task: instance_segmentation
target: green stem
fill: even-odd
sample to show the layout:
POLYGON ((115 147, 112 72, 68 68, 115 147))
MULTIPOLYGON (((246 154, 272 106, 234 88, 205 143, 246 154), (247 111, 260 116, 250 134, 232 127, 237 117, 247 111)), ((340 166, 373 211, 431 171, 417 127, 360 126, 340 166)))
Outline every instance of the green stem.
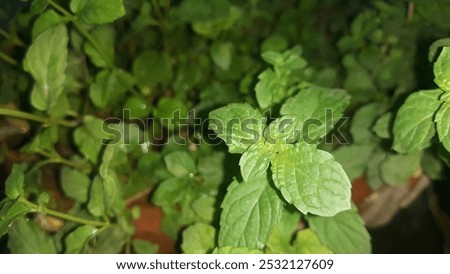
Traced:
POLYGON ((10 109, 2 108, 0 108, 0 115, 8 116, 13 117, 40 122, 49 125, 59 125, 67 127, 76 127, 79 123, 80 122, 76 120, 74 121, 70 121, 62 119, 53 118, 49 117, 45 117, 34 114, 29 113, 10 109))
POLYGON ((83 168, 83 166, 79 164, 73 162, 62 157, 58 154, 54 153, 56 154, 49 153, 45 151, 39 150, 37 153, 47 158, 48 158, 48 163, 52 163, 61 164, 72 167, 76 169, 82 170, 83 168))
POLYGON ((15 60, 11 57, 2 52, 0 52, 0 58, 7 62, 8 63, 15 66, 18 65, 17 61, 15 60))
POLYGON ((71 20, 75 19, 74 18, 74 15, 73 15, 64 8, 57 3, 51 0, 47 2, 49 3, 49 5, 53 7, 55 9, 71 20))
POLYGON ((18 46, 23 47, 25 46, 25 43, 21 40, 20 39, 13 36, 9 33, 2 29, 0 29, 0 35, 4 37, 8 40, 12 42, 14 44, 18 46))
MULTIPOLYGON (((83 218, 67 214, 57 211, 49 209, 46 209, 46 214, 59 218, 69 221, 77 223, 86 225, 90 225, 98 227, 105 227, 110 225, 110 223, 106 222, 102 222, 83 218)), ((20 196, 19 201, 26 205, 35 212, 38 212, 40 206, 36 204, 29 201, 25 198, 20 196)))

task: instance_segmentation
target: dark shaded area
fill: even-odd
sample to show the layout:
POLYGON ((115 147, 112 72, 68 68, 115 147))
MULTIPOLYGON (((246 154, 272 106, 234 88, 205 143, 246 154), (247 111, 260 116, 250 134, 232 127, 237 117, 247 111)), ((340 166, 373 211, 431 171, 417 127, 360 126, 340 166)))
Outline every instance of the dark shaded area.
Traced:
POLYGON ((384 254, 388 253, 393 254, 430 254, 443 253, 443 241, 442 234, 429 208, 428 197, 428 193, 425 191, 407 208, 401 210, 388 225, 380 228, 368 230, 372 237, 373 253, 380 254, 384 254))

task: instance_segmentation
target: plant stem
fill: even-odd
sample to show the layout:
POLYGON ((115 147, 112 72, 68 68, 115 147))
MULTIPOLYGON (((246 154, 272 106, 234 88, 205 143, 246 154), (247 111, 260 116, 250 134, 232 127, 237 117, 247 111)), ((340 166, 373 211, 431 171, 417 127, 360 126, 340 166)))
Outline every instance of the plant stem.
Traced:
POLYGON ((2 29, 0 29, 0 35, 4 37, 10 41, 14 44, 18 46, 23 47, 25 46, 25 43, 21 40, 18 38, 14 37, 9 33, 2 29))
MULTIPOLYGON (((90 225, 98 227, 105 227, 110 225, 110 223, 106 222, 102 222, 83 218, 67 214, 57 211, 49 209, 46 209, 46 214, 63 219, 69 221, 81 224, 90 225)), ((19 201, 26 205, 35 212, 38 212, 39 207, 40 206, 36 204, 29 201, 25 198, 20 196, 19 201)))
POLYGON ((18 65, 17 61, 15 60, 11 57, 2 52, 0 52, 0 58, 7 62, 8 63, 15 66, 18 65))
POLYGON ((48 163, 53 163, 66 165, 72 167, 76 169, 82 170, 83 168, 82 166, 78 164, 64 158, 59 155, 60 154, 54 153, 56 154, 49 153, 45 151, 39 150, 37 153, 47 158, 48 158, 48 163))
POLYGON ((80 122, 76 120, 74 121, 70 121, 62 119, 53 118, 49 117, 45 117, 34 114, 29 113, 10 109, 2 108, 0 108, 0 115, 8 116, 13 117, 40 122, 49 125, 59 125, 67 127, 76 127, 79 123, 80 122))

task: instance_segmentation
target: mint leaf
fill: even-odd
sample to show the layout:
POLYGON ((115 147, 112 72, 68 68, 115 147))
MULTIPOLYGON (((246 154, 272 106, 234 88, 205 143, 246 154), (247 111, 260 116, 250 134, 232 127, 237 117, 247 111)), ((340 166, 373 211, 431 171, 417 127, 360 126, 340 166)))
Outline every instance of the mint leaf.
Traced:
POLYGON ((114 64, 115 58, 115 51, 114 47, 115 43, 115 31, 113 27, 109 25, 106 25, 97 27, 90 31, 90 34, 95 38, 98 43, 97 44, 100 49, 97 48, 92 44, 88 41, 84 44, 84 51, 89 57, 91 61, 95 66, 104 68, 105 67, 109 67, 114 64))
POLYGON ((186 102, 179 98, 173 97, 163 97, 158 103, 154 111, 154 116, 159 119, 162 125, 170 129, 174 129, 178 126, 184 125, 187 121, 188 117, 189 104, 186 104, 186 102))
POLYGON ((85 225, 77 228, 72 232, 65 238, 65 248, 66 246, 65 253, 68 254, 77 254, 84 253, 84 251, 85 247, 92 238, 96 233, 98 230, 97 228, 89 225, 85 225))
POLYGON ((370 157, 372 151, 375 145, 367 144, 353 144, 351 145, 344 145, 333 151, 332 153, 335 159, 339 163, 341 163, 343 168, 351 181, 352 181, 363 174, 368 164, 370 157))
POLYGON ((132 76, 122 71, 116 71, 102 70, 97 74, 93 83, 91 84, 89 96, 96 107, 103 108, 110 106, 110 107, 122 101, 127 89, 122 84, 119 79, 119 77, 124 77, 132 79, 132 76))
POLYGON ((311 140, 315 140, 324 136, 332 129, 335 122, 339 119, 350 102, 350 96, 343 90, 314 87, 309 88, 301 91, 295 96, 288 99, 282 106, 280 112, 281 115, 288 115, 296 118, 296 129, 301 131, 303 138, 306 138, 305 141, 311 140))
POLYGON ((256 86, 255 85, 256 97, 259 105, 262 109, 266 109, 279 102, 283 99, 288 95, 287 86, 288 78, 283 75, 278 75, 271 69, 267 69, 257 76, 259 80, 256 86))
POLYGON ((59 102, 59 98, 63 91, 65 79, 65 71, 67 64, 67 58, 68 52, 67 48, 68 42, 68 36, 66 27, 61 24, 50 28, 38 35, 28 50, 23 62, 24 70, 28 72, 33 76, 35 83, 31 96, 31 103, 35 108, 39 110, 52 112, 52 110, 59 102))
POLYGON ((392 112, 388 112, 383 115, 379 118, 377 120, 373 128, 373 130, 376 134, 378 137, 386 139, 391 139, 391 126, 393 117, 393 113, 392 112))
POLYGON ((443 47, 441 52, 439 56, 434 65, 434 73, 435 77, 434 81, 440 88, 446 92, 450 92, 450 71, 449 73, 450 65, 449 66, 450 58, 450 47, 446 46, 444 47, 443 47))
POLYGON ((212 254, 262 254, 264 253, 260 250, 256 249, 252 249, 245 247, 237 247, 225 246, 223 247, 218 247, 213 250, 212 254))
POLYGON ((161 53, 151 50, 145 52, 141 54, 134 60, 133 69, 133 73, 136 79, 137 83, 142 89, 147 89, 142 92, 148 93, 158 84, 168 84, 172 79, 173 72, 172 69, 172 63, 170 57, 167 53, 161 53))
POLYGON ((339 212, 350 208, 350 192, 351 184, 341 165, 336 162, 331 154, 324 151, 318 150, 313 146, 304 143, 300 143, 295 146, 291 145, 289 148, 279 152, 272 160, 272 167, 273 179, 276 186, 281 192, 286 201, 292 204, 304 214, 311 213, 323 216, 332 216, 339 212))
POLYGON ((159 249, 158 245, 155 244, 144 240, 138 239, 134 239, 132 242, 133 250, 134 250, 136 254, 157 254, 159 249))
POLYGON ((8 198, 12 200, 16 199, 24 194, 24 180, 25 182, 24 165, 14 164, 12 168, 12 170, 5 183, 5 192, 8 198))
POLYGON ((190 174, 194 174, 196 171, 196 166, 193 158, 185 151, 175 151, 165 156, 164 159, 167 168, 174 176, 179 177, 187 176, 190 174))
POLYGON ((263 141, 258 143, 250 146, 243 154, 240 159, 239 164, 241 168, 241 174, 245 182, 247 182, 259 175, 264 174, 268 167, 269 167, 270 159, 265 147, 266 145, 263 141))
POLYGON ((209 225, 201 223, 197 223, 190 226, 183 231, 183 241, 181 245, 181 250, 182 248, 183 253, 194 254, 203 254, 210 253, 215 246, 215 228, 209 225))
POLYGON ((64 194, 78 202, 83 203, 87 202, 89 194, 89 187, 91 182, 88 176, 75 169, 67 167, 63 167, 61 173, 60 178, 61 182, 61 186, 64 192, 64 194))
POLYGON ((38 19, 37 18, 33 26, 32 35, 33 40, 41 33, 48 29, 61 23, 64 23, 68 21, 68 19, 64 17, 61 16, 54 11, 52 10, 48 10, 41 14, 38 19))
POLYGON ((234 180, 228 188, 226 196, 221 206, 223 210, 220 219, 219 246, 223 246, 246 247, 252 249, 259 249, 263 248, 274 227, 279 221, 282 211, 282 202, 278 196, 277 192, 272 188, 267 179, 266 174, 263 174, 248 182, 240 183, 234 180))
POLYGON ((105 230, 97 236, 92 246, 92 253, 97 254, 115 254, 120 253, 123 249, 123 247, 126 242, 129 235, 127 235, 119 225, 112 224, 105 230))
POLYGON ((79 19, 89 24, 103 24, 112 22, 118 18, 125 15, 125 9, 123 5, 122 0, 71 0, 70 7, 71 11, 75 13, 79 19))
POLYGON ((406 183, 417 172, 420 167, 420 153, 414 153, 406 155, 392 154, 387 155, 387 156, 380 165, 380 173, 382 178, 384 182, 390 185, 402 185, 406 183))
POLYGON ((435 117, 434 120, 436 124, 436 128, 438 135, 440 141, 446 149, 448 151, 450 151, 450 103, 449 101, 445 101, 437 112, 435 117))
POLYGON ((12 253, 17 254, 53 254, 57 253, 55 245, 53 239, 38 227, 36 223, 25 218, 26 217, 21 217, 16 220, 12 225, 9 230, 8 235, 8 247, 12 253))
POLYGON ((0 238, 9 231, 10 228, 14 221, 21 216, 25 215, 26 213, 30 212, 30 211, 29 207, 22 203, 18 201, 7 200, 3 200, 0 204, 0 238))
POLYGON ((233 45, 229 42, 217 42, 212 44, 211 49, 211 56, 213 61, 220 69, 224 70, 228 70, 231 64, 233 51, 233 45))
POLYGON ((266 244, 265 253, 270 254, 289 254, 294 253, 293 247, 291 245, 292 239, 294 234, 298 228, 300 220, 300 213, 297 211, 291 211, 285 209, 279 222, 272 231, 272 232, 266 244))
POLYGON ((369 185, 372 189, 376 189, 377 188, 383 184, 383 180, 382 175, 380 170, 380 166, 386 157, 387 154, 385 150, 378 147, 376 147, 372 152, 369 158, 367 169, 367 173, 366 175, 369 185))
POLYGON ((104 121, 98 118, 89 115, 85 115, 83 119, 83 123, 80 127, 76 128, 73 135, 75 144, 77 145, 83 155, 94 164, 98 162, 98 157, 103 145, 102 139, 107 136, 103 129, 103 125, 104 121))
POLYGON ((367 104, 359 108, 355 113, 353 117, 350 129, 351 135, 352 135, 353 143, 360 144, 365 144, 373 142, 375 138, 371 130, 373 125, 376 118, 379 114, 382 106, 378 102, 374 103, 367 104))
POLYGON ((273 144, 287 144, 297 142, 300 136, 300 131, 296 129, 296 125, 297 121, 295 116, 283 116, 271 122, 266 128, 264 132, 264 136, 268 143, 273 144))
POLYGON ((296 254, 332 254, 331 250, 321 243, 315 232, 310 229, 305 229, 300 231, 299 231, 295 239, 293 244, 296 254))
POLYGON ((93 180, 90 189, 89 199, 87 207, 90 213, 95 216, 98 217, 104 216, 106 211, 105 206, 104 189, 102 180, 100 176, 96 176, 93 180))
POLYGON ((435 127, 433 118, 441 103, 439 98, 443 92, 439 89, 434 90, 415 92, 408 97, 405 102, 400 108, 395 119, 393 130, 394 140, 393 145, 393 149, 401 153, 406 153, 421 150, 429 145, 431 139, 435 133, 435 127))
POLYGON ((311 229, 316 233, 321 242, 335 253, 340 254, 371 253, 371 249, 370 236, 365 227, 363 221, 356 211, 352 209, 339 213, 332 217, 308 216, 307 219, 311 229))
POLYGON ((254 109, 248 104, 239 104, 233 103, 210 112, 209 117, 209 128, 215 131, 216 134, 228 145, 230 153, 243 153, 251 144, 255 144, 263 138, 263 131, 265 127, 266 118, 263 117, 260 112, 254 109))

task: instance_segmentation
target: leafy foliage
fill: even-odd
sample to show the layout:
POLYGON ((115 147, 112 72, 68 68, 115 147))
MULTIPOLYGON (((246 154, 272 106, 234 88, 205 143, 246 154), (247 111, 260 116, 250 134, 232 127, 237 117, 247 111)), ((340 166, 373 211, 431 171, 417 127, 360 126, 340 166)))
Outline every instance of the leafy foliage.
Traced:
POLYGON ((0 41, 0 140, 0 165, 10 171, 4 185, 5 194, 0 204, 0 236, 8 235, 8 247, 12 253, 157 253, 159 246, 136 236, 135 219, 139 218, 139 211, 131 205, 142 196, 163 210, 162 231, 180 243, 181 251, 188 253, 238 254, 249 253, 367 253, 371 251, 370 238, 361 219, 351 205, 351 181, 364 175, 372 188, 402 184, 421 169, 433 179, 442 179, 448 166, 449 136, 449 42, 441 35, 447 32, 448 3, 413 0, 416 12, 405 17, 404 4, 390 1, 361 2, 350 10, 347 1, 259 1, 198 0, 170 1, 76 0, 66 1, 23 1, 18 12, 0 11, 11 15, 0 41), (439 54, 434 64, 434 83, 427 84, 427 68, 418 57, 427 55, 416 51, 433 39, 438 39, 430 48, 430 59, 439 54))

